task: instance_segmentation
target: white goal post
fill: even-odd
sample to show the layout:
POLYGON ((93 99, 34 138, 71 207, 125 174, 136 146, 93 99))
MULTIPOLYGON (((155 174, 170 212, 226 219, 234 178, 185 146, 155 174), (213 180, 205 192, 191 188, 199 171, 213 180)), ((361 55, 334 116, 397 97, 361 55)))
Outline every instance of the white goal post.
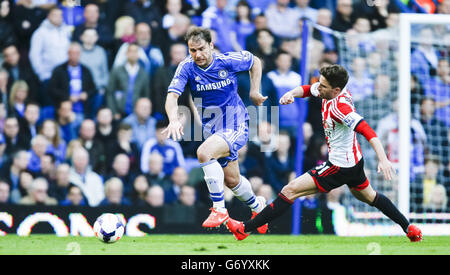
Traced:
MULTIPOLYGON (((400 211, 410 218, 417 218, 416 213, 410 213, 410 175, 411 143, 406 141, 411 140, 411 69, 411 24, 420 24, 433 25, 437 24, 450 26, 450 15, 438 14, 416 14, 402 13, 399 18, 399 56, 398 63, 399 73, 398 86, 399 112, 399 141, 399 157, 398 186, 399 190, 398 195, 398 206, 400 211)), ((447 222, 442 224, 433 224, 434 229, 424 223, 424 234, 442 234, 446 235, 450 234, 450 226, 447 222)), ((440 218, 447 219, 448 213, 441 213, 440 218)))

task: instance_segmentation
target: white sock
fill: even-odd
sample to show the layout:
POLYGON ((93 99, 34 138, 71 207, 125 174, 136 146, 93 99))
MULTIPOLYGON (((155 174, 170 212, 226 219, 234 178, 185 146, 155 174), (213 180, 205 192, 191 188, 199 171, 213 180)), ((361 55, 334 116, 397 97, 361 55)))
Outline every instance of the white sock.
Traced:
POLYGON ((232 189, 231 189, 233 193, 238 199, 246 204, 254 211, 258 213, 262 210, 264 206, 260 203, 252 189, 250 182, 244 176, 240 175, 240 180, 239 184, 232 189))
POLYGON ((224 174, 223 170, 221 166, 217 161, 214 159, 202 164, 201 165, 205 175, 204 177, 210 194, 210 198, 212 199, 214 208, 220 211, 225 211, 224 188, 224 174))

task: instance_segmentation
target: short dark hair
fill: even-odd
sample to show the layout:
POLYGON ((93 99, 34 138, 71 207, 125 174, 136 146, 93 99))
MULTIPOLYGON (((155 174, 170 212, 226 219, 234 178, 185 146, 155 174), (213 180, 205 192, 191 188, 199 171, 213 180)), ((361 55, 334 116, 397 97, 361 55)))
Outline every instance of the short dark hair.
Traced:
POLYGON ((339 87, 342 91, 344 88, 348 81, 349 77, 347 70, 343 67, 339 65, 335 64, 334 65, 326 66, 321 68, 320 71, 320 75, 322 75, 328 82, 331 86, 333 88, 339 87))
POLYGON ((279 50, 276 52, 276 56, 275 59, 276 59, 281 55, 289 55, 287 56, 292 57, 287 51, 283 50, 279 49, 281 50, 279 50))
POLYGON ((54 164, 56 160, 56 156, 52 153, 51 152, 47 152, 43 155, 48 156, 49 156, 51 160, 52 164, 54 164))
POLYGON ((132 126, 130 124, 123 122, 119 124, 118 132, 119 131, 123 131, 121 130, 127 131, 132 129, 132 126))
POLYGON ((272 31, 268 28, 261 28, 263 29, 256 30, 255 35, 256 33, 256 37, 259 37, 260 33, 265 32, 267 32, 270 36, 275 37, 275 36, 272 31))
POLYGON ((185 36, 185 41, 186 43, 192 39, 196 40, 200 40, 200 39, 204 40, 208 43, 211 43, 212 41, 211 32, 209 29, 201 27, 198 27, 194 26, 189 29, 185 36))
POLYGON ((157 121, 155 128, 158 129, 166 128, 169 124, 169 121, 166 119, 161 120, 157 121))
POLYGON ((436 102, 434 98, 430 96, 425 96, 420 99, 420 104, 423 104, 424 101, 429 101, 427 100, 432 101, 433 101, 434 104, 436 102))

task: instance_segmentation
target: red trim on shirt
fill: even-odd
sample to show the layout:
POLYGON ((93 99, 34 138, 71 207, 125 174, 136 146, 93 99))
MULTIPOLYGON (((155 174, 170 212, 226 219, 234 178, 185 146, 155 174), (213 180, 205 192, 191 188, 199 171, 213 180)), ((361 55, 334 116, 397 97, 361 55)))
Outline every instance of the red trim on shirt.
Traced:
POLYGON ((368 125, 366 121, 362 120, 357 126, 356 125, 355 132, 362 134, 369 142, 372 138, 377 137, 377 136, 374 130, 368 125))
POLYGON ((332 118, 336 121, 340 123, 342 123, 345 117, 349 114, 353 112, 352 108, 347 104, 337 101, 332 103, 330 111, 331 115, 332 118))
POLYGON ((303 85, 301 86, 303 90, 303 96, 302 96, 303 98, 308 97, 310 97, 312 95, 310 90, 311 86, 312 85, 303 85))

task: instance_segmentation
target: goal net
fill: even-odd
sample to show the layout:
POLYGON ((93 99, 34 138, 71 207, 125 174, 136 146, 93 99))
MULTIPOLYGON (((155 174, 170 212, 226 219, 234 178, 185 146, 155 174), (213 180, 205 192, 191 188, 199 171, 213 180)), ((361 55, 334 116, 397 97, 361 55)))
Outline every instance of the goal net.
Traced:
MULTIPOLYGON (((450 215, 448 197, 450 186, 449 165, 450 115, 450 17, 442 15, 400 14, 396 26, 364 34, 352 30, 345 33, 334 32, 315 25, 314 28, 332 35, 336 44, 338 63, 344 66, 350 73, 348 87, 352 95, 356 109, 376 132, 385 147, 388 158, 394 165, 397 171, 395 179, 391 181, 384 180, 382 174, 377 173, 377 158, 369 143, 362 136, 358 137, 364 157, 366 174, 374 189, 384 194, 414 223, 419 225, 425 235, 450 235, 450 215)), ((355 199, 346 187, 329 194, 329 207, 333 209, 333 221, 335 232, 339 235, 351 236, 358 235, 403 235, 402 229, 376 209, 355 199)), ((320 60, 315 64, 322 64, 334 60, 320 60)))

